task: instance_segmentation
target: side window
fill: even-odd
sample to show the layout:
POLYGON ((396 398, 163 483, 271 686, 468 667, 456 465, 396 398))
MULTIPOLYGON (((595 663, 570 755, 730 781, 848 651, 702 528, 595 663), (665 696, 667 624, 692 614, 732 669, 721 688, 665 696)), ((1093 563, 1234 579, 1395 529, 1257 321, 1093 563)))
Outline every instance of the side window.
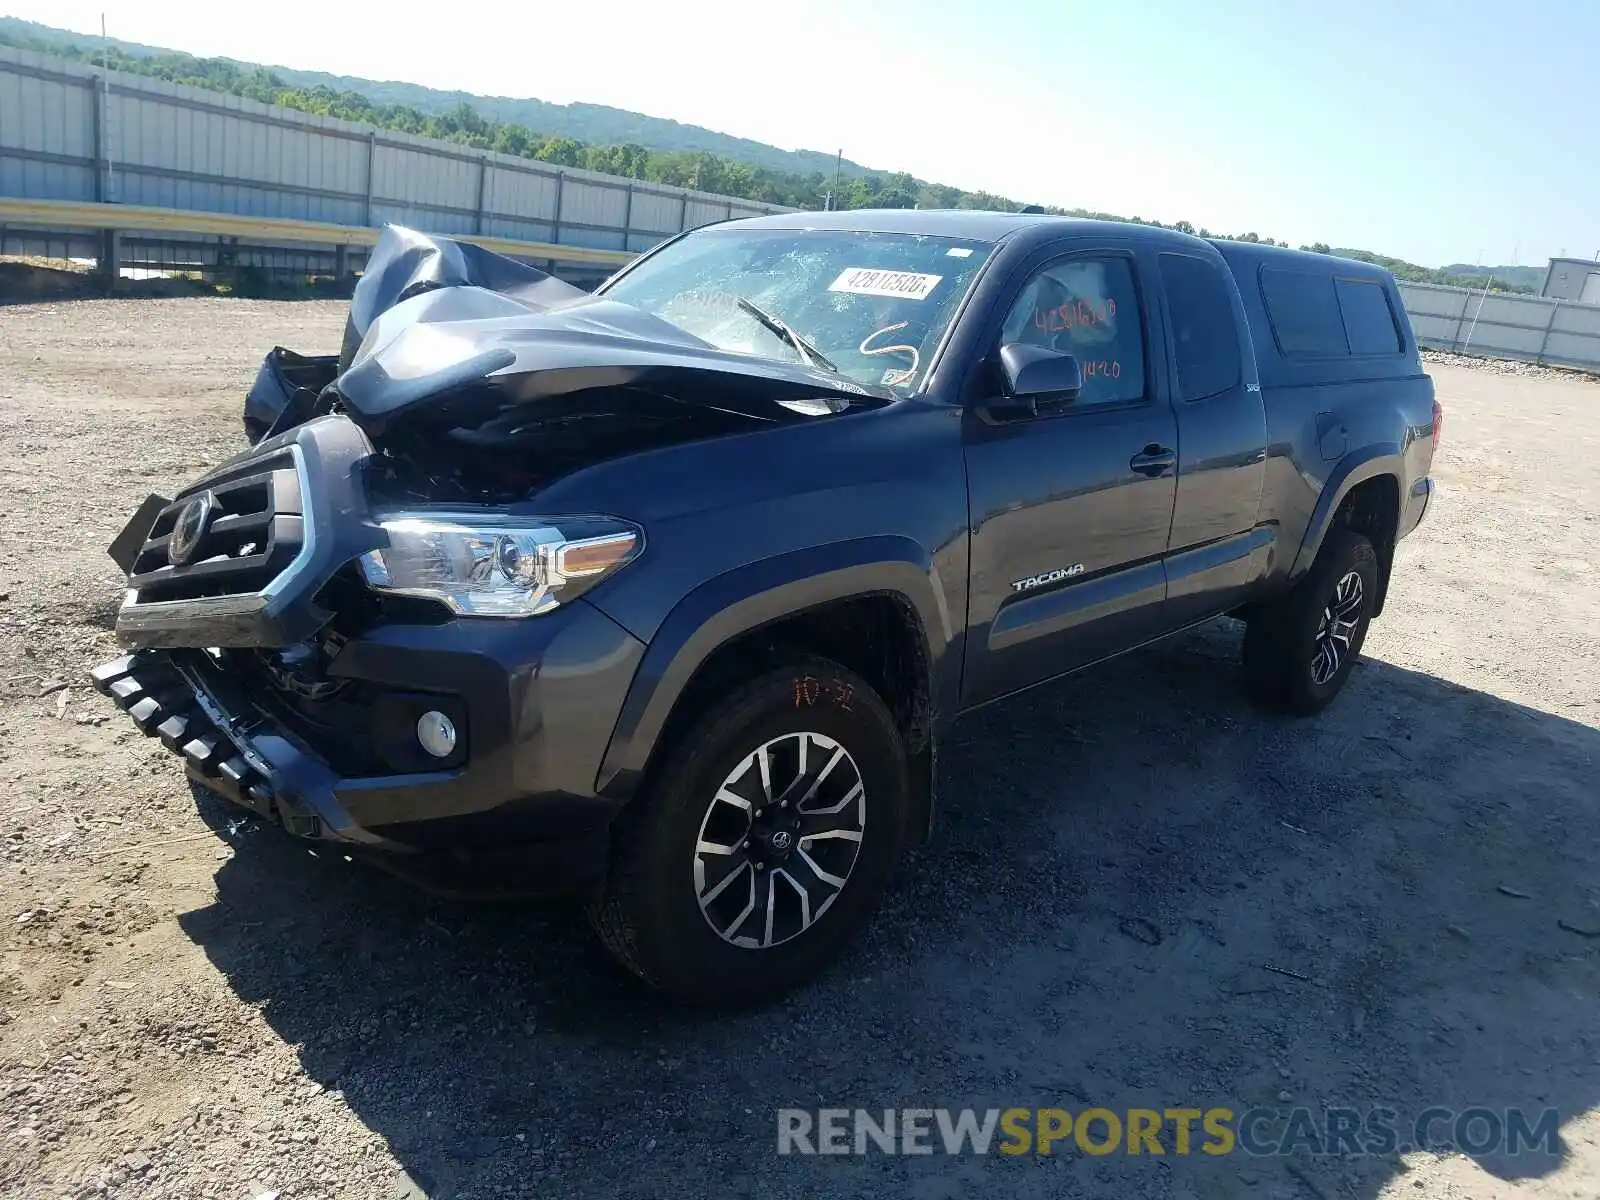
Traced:
POLYGON ((1390 302, 1384 288, 1377 282, 1342 279, 1336 279, 1335 285, 1351 352, 1356 355, 1396 354, 1401 350, 1400 339, 1390 302))
POLYGON ((1131 263, 1121 258, 1067 260, 1045 267, 1031 279, 1004 321, 1002 343, 1020 342, 1047 347, 1076 356, 1083 374, 1083 390, 1076 405, 1105 404, 1141 400, 1145 395, 1143 333, 1131 263))
POLYGON ((1284 355, 1313 357, 1346 356, 1349 352, 1339 305, 1331 275, 1320 273, 1264 267, 1260 273, 1262 294, 1280 350, 1284 355))
POLYGON ((1237 386, 1242 375, 1239 342, 1230 290, 1219 268, 1209 261, 1184 254, 1162 253, 1159 258, 1161 276, 1168 300, 1177 365, 1179 393, 1185 401, 1200 400, 1237 386))

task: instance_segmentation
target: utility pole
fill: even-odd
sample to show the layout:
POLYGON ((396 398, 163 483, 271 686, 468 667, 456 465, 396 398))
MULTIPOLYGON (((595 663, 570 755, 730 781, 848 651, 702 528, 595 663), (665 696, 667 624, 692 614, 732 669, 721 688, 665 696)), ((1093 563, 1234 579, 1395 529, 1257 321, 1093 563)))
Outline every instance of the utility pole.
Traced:
MULTIPOLYGON (((1462 352, 1465 353, 1470 344, 1477 323, 1494 278, 1494 272, 1491 270, 1485 282, 1483 290, 1479 297, 1478 305, 1467 333, 1462 352)), ((1520 243, 1518 243, 1513 252, 1512 261, 1514 265, 1520 254, 1520 243)), ((1482 265, 1482 253, 1480 249, 1479 265, 1482 265)))
MULTIPOLYGON (((94 98, 96 143, 94 150, 96 156, 94 198, 101 203, 116 201, 112 147, 109 71, 109 43, 104 12, 101 16, 102 60, 98 94, 94 98)), ((100 229, 100 243, 97 255, 97 270, 108 293, 117 290, 121 273, 120 230, 113 227, 100 229)))
POLYGON ((840 180, 840 174, 842 163, 842 148, 840 148, 836 155, 836 167, 834 179, 833 188, 830 194, 830 208, 838 203, 840 180))
POLYGON ((102 43, 102 133, 105 141, 104 154, 106 179, 105 184, 105 199, 110 200, 114 198, 115 192, 113 159, 110 146, 109 63, 109 45, 105 15, 103 11, 100 16, 102 43))

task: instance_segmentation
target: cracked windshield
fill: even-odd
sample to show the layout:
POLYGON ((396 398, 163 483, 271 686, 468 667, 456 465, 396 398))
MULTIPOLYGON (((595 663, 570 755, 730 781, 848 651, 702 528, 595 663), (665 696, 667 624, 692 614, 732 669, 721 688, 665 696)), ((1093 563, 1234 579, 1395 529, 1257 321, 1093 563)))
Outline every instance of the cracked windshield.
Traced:
POLYGON ((918 385, 960 301, 988 257, 988 243, 940 237, 860 232, 716 229, 695 233, 655 254, 604 291, 607 296, 653 313, 721 349, 794 361, 847 376, 859 383, 909 390, 918 385))

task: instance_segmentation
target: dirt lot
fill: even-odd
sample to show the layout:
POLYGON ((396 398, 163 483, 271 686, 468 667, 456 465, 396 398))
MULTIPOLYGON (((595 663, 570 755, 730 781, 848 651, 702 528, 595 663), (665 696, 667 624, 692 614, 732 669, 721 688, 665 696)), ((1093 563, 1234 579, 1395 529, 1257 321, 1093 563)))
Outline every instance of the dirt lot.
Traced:
POLYGON ((944 759, 942 832, 904 871, 889 908, 850 957, 818 984, 765 1012, 719 1017, 666 1011, 614 972, 567 909, 435 902, 355 865, 320 857, 192 792, 172 760, 81 684, 83 669, 115 652, 109 630, 120 581, 101 549, 146 491, 172 489, 239 445, 238 400, 266 347, 335 348, 343 304, 175 300, 74 302, 0 309, 0 800, 0 1190, 17 1196, 474 1197, 535 1195, 1269 1197, 1304 1199, 1600 1195, 1600 638, 1600 385, 1546 373, 1435 366, 1448 417, 1435 512, 1402 551, 1389 606, 1344 697, 1311 723, 1265 717, 1242 702, 1236 677, 1237 626, 1225 623, 981 715, 958 729, 944 759), (778 1158, 775 1108, 859 1107, 1393 1107, 1405 1125, 1428 1106, 1560 1111, 1557 1152, 1473 1159, 1428 1151, 1370 1156, 1106 1156, 778 1158))

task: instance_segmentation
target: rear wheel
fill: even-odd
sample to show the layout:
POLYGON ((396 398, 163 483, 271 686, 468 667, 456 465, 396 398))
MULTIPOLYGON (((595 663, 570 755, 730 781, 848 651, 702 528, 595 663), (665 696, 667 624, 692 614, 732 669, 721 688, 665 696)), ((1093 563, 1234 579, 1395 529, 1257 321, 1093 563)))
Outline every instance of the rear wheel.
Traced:
POLYGON ((591 920, 607 947, 625 966, 655 987, 689 1001, 744 1004, 781 993, 820 971, 878 906, 900 852, 907 810, 908 774, 899 730, 887 708, 866 682, 836 663, 808 658, 764 674, 707 709, 666 755, 647 794, 619 821, 612 868, 591 920))
POLYGON ((1334 530, 1328 536, 1310 572, 1281 600, 1255 608, 1250 617, 1242 650, 1246 684, 1253 698, 1266 706, 1299 715, 1309 715, 1325 707, 1341 690, 1360 652, 1370 620, 1377 584, 1377 557, 1369 539, 1348 530, 1334 530))

